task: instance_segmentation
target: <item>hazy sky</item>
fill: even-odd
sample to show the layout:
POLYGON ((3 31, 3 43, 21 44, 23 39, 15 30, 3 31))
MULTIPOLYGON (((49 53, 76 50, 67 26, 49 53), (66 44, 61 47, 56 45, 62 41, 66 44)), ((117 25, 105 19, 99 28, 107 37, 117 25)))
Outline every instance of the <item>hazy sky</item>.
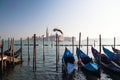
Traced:
POLYGON ((38 36, 45 35, 45 31, 47 27, 48 27, 50 34, 54 34, 55 32, 51 31, 54 29, 52 28, 58 28, 62 30, 64 34, 64 36, 74 36, 78 38, 80 31, 82 34, 82 38, 86 38, 88 35, 90 38, 94 38, 99 37, 99 33, 100 34, 103 36, 101 37, 112 38, 115 36, 120 36, 120 28, 119 30, 120 24, 120 0, 0 0, 0 36, 1 36, 6 39, 9 37, 15 37, 13 38, 18 39, 21 37, 25 38, 29 36, 32 36, 34 33, 38 36))

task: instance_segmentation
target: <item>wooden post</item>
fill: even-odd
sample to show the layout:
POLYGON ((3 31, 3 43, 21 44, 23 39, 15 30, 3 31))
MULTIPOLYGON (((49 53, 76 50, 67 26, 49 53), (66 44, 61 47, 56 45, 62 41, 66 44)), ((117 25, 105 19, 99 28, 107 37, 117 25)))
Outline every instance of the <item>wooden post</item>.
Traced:
POLYGON ((34 50, 33 55, 33 70, 36 71, 36 34, 34 34, 34 48, 33 52, 34 50))
POLYGON ((95 46, 95 39, 94 41, 94 48, 95 46))
POLYGON ((88 54, 88 50, 89 52, 88 48, 89 44, 88 46, 89 42, 89 38, 87 36, 87 56, 88 54))
MULTIPOLYGON (((21 37, 20 41, 21 49, 22 47, 22 39, 21 37)), ((22 56, 22 50, 21 53, 20 57, 21 61, 23 61, 22 56)))
MULTIPOLYGON (((101 35, 99 35, 99 48, 100 56, 101 54, 101 35)), ((99 62, 101 63, 101 57, 100 58, 99 62)))
POLYGON ((114 36, 114 47, 115 49, 116 42, 116 38, 114 36))
POLYGON ((81 31, 79 34, 79 48, 80 50, 81 40, 81 31))
POLYGON ((99 62, 100 72, 101 74, 101 35, 99 35, 99 47, 100 57, 99 62))
MULTIPOLYGON (((81 59, 79 55, 78 58, 78 63, 77 61, 78 66, 78 70, 80 70, 81 67, 80 62, 81 64, 81 59)), ((79 34, 79 48, 80 50, 81 42, 81 31, 79 34)))
POLYGON ((12 40, 12 61, 14 67, 14 37, 12 40))
MULTIPOLYGON (((33 72, 35 69, 35 62, 34 55, 35 57, 34 52, 34 46, 33 48, 33 72)), ((34 41, 33 42, 34 44, 34 41)))
POLYGON ((8 51, 10 47, 9 41, 9 37, 8 39, 8 51))
MULTIPOLYGON (((4 40, 2 39, 1 52, 1 74, 4 74, 3 73, 3 62, 4 50, 4 40)), ((1 76, 2 76, 3 75, 1 75, 1 76)))
POLYGON ((29 48, 29 36, 28 38, 28 63, 30 59, 29 48))
POLYGON ((74 35, 72 38, 72 52, 74 56, 74 35))
POLYGON ((10 63, 12 63, 12 52, 13 48, 12 43, 12 37, 11 40, 11 45, 10 56, 10 63))
POLYGON ((58 71, 58 46, 57 48, 58 44, 58 34, 56 32, 56 71, 58 71))
POLYGON ((58 39, 60 39, 58 35, 57 39, 58 37, 57 42, 58 46, 57 44, 58 53, 58 63, 59 61, 59 44, 60 40, 58 39))
POLYGON ((43 62, 45 59, 44 48, 44 34, 43 37, 43 62))

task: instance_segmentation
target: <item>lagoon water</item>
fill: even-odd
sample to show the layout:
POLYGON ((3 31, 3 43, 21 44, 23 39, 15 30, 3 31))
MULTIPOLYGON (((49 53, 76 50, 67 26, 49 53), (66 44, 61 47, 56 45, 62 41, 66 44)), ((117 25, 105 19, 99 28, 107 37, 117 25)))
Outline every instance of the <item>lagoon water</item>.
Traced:
MULTIPOLYGON (((16 65, 15 67, 10 69, 9 72, 8 72, 3 76, 3 80, 62 80, 61 73, 61 59, 64 52, 65 46, 60 46, 59 49, 59 67, 57 73, 56 70, 56 49, 55 42, 47 41, 45 41, 45 45, 49 45, 48 46, 44 46, 45 55, 45 59, 43 62, 43 50, 42 41, 37 41, 38 46, 36 47, 37 49, 37 57, 36 64, 37 62, 36 67, 37 65, 36 71, 33 71, 33 46, 30 46, 30 61, 28 61, 28 46, 24 45, 25 44, 27 44, 27 42, 25 39, 23 42, 23 59, 24 62, 21 64, 16 65), (52 44, 54 45, 51 45, 52 44)), ((119 80, 120 78, 120 77, 113 74, 108 74, 103 71, 102 70, 101 77, 100 79, 97 78, 93 75, 89 74, 85 74, 81 71, 78 71, 77 68, 77 64, 76 67, 76 71, 75 78, 73 79, 77 80, 119 80)), ((60 44, 65 44, 67 48, 72 52, 72 46, 67 46, 68 45, 73 43, 71 42, 60 42, 60 44)), ((88 52, 85 50, 87 50, 86 46, 82 46, 81 48, 84 52, 88 52)), ((9 49, 8 48, 7 44, 9 43, 6 40, 5 42, 5 50, 9 49)), ((76 46, 74 46, 74 55, 77 63, 77 58, 75 53, 76 49, 76 46)), ((89 47, 89 56, 92 57, 91 51, 90 48, 92 47, 89 47)), ((19 47, 19 45, 16 45, 15 48, 16 51, 19 47)), ((19 41, 15 41, 15 44, 20 44, 20 42, 19 41)), ((98 43, 97 41, 96 44, 96 49, 98 49, 99 50, 97 45, 98 43)), ((33 44, 33 41, 30 41, 30 44, 33 44)), ((86 44, 86 41, 83 41, 83 44, 86 44)), ((93 45, 93 40, 92 42, 89 43, 93 45)), ((75 44, 78 44, 78 42, 75 42, 75 44)), ((113 44, 112 42, 111 40, 111 44, 113 44)), ((107 48, 111 48, 110 46, 107 48)), ((108 43, 107 40, 106 42, 108 43)))

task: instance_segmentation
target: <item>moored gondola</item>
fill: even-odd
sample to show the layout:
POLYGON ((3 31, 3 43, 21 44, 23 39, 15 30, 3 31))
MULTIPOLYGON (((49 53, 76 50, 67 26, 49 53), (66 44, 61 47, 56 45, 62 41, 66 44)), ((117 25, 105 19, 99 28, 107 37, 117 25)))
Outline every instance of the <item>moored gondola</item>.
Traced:
POLYGON ((103 48, 104 53, 108 56, 108 58, 116 63, 120 66, 120 54, 116 54, 108 49, 104 47, 103 48))
POLYGON ((100 62, 102 68, 105 72, 109 72, 108 71, 117 75, 120 75, 120 66, 115 63, 108 58, 105 54, 100 54, 96 49, 92 47, 91 50, 92 48, 92 53, 96 61, 96 62, 100 62), (101 60, 100 58, 101 56, 101 60))
MULTIPOLYGON (((16 51, 14 53, 14 57, 17 58, 20 54, 22 52, 22 48, 21 47, 16 51)), ((9 56, 11 56, 11 46, 8 50, 4 51, 4 55, 9 56)))
POLYGON ((100 77, 100 69, 97 64, 93 62, 92 58, 91 58, 78 48, 76 48, 76 52, 78 59, 78 61, 79 59, 82 67, 81 68, 82 70, 87 72, 88 73, 92 74, 98 77, 99 79, 100 77))
POLYGON ((112 50, 114 51, 114 53, 120 54, 120 50, 113 47, 112 46, 112 50))
POLYGON ((65 46, 65 51, 62 58, 62 76, 63 80, 73 80, 73 79, 75 72, 75 63, 74 65, 75 60, 73 54, 69 51, 71 50, 68 50, 65 46))

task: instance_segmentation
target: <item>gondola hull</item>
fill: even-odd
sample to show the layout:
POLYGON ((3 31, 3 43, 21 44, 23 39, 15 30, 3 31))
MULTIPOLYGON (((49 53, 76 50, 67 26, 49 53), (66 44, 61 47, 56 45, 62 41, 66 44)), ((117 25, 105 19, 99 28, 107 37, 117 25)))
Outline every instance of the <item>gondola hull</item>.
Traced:
POLYGON ((74 64, 75 60, 73 54, 66 48, 65 47, 65 51, 62 58, 62 76, 63 80, 72 80, 73 78, 74 73, 75 71, 74 64), (73 67, 69 67, 68 65, 70 64, 74 66, 73 67), (69 69, 68 70, 68 68, 69 68, 69 69))
POLYGON ((84 52, 77 48, 76 51, 76 52, 78 59, 80 58, 81 59, 81 63, 82 67, 81 68, 83 71, 84 73, 84 71, 90 73, 91 75, 91 73, 100 78, 100 73, 98 65, 92 61, 92 59, 84 53, 84 52))
POLYGON ((113 52, 112 52, 109 50, 103 47, 103 50, 106 55, 107 55, 110 60, 115 62, 116 63, 120 66, 120 54, 116 54, 113 52))
MULTIPOLYGON (((14 52, 14 57, 17 58, 20 54, 22 52, 22 48, 19 48, 18 50, 14 52)), ((8 50, 4 51, 4 55, 9 56, 13 55, 11 53, 11 48, 8 50)))
POLYGON ((96 61, 96 62, 100 63, 102 68, 106 72, 106 71, 110 71, 112 73, 116 74, 116 75, 120 75, 120 66, 115 63, 114 62, 110 61, 110 59, 105 54, 101 54, 95 48, 92 47, 92 53, 96 61), (101 59, 101 60, 98 60, 101 59), (101 57, 101 58, 100 58, 101 57))

